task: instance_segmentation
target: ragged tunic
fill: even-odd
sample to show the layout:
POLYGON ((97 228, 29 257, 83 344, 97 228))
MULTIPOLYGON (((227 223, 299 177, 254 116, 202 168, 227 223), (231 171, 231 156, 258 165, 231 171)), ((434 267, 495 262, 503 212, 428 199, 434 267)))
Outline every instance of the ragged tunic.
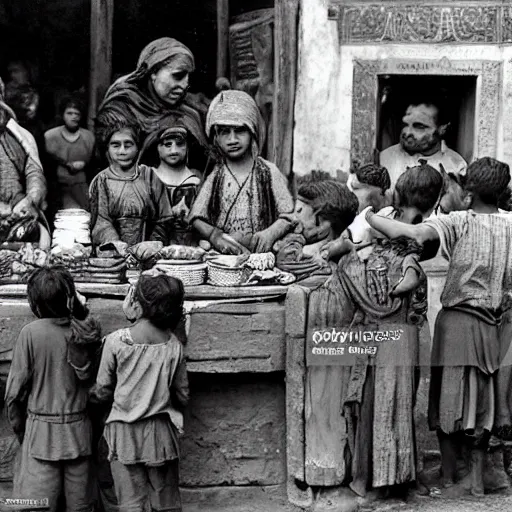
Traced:
POLYGON ((43 319, 32 322, 23 328, 15 345, 12 363, 7 383, 6 398, 7 415, 14 431, 18 434, 25 432, 24 443, 28 443, 29 452, 32 457, 48 461, 70 460, 91 454, 92 434, 91 426, 86 410, 88 395, 87 388, 81 384, 75 369, 68 362, 68 350, 67 339, 70 334, 69 322, 60 319, 43 319))
POLYGON ((189 219, 190 223, 199 219, 213 225, 239 241, 269 227, 283 214, 292 212, 294 208, 293 200, 289 192, 286 179, 276 166, 258 156, 251 173, 241 184, 225 164, 218 165, 208 177, 202 187, 192 209, 189 219))
POLYGON ((385 325, 399 325, 405 336, 398 342, 379 345, 374 361, 370 364, 369 356, 361 356, 353 366, 312 366, 307 369, 306 384, 306 481, 309 485, 335 486, 350 482, 351 490, 362 496, 370 489, 414 481, 416 477, 416 458, 414 438, 414 406, 419 352, 418 327, 425 318, 427 301, 425 284, 423 294, 415 293, 401 300, 388 298, 391 288, 401 277, 405 259, 416 251, 415 247, 402 241, 385 241, 375 244, 365 263, 354 251, 342 257, 335 272, 324 284, 309 295, 308 329, 386 329, 385 325))
POLYGON ((145 165, 138 165, 134 174, 130 176, 124 176, 109 168, 104 170, 97 175, 91 184, 89 192, 91 207, 91 228, 93 244, 97 246, 114 241, 122 241, 131 246, 146 240, 162 241, 166 246, 170 238, 170 231, 172 227, 172 214, 168 196, 162 183, 153 171, 145 165))
POLYGON ((512 287, 512 220, 508 214, 477 214, 471 211, 455 212, 429 220, 425 224, 435 229, 440 239, 442 255, 450 262, 441 301, 443 308, 437 317, 432 350, 432 370, 429 403, 429 425, 432 430, 439 428, 448 434, 460 430, 471 430, 478 434, 485 430, 491 431, 494 421, 497 387, 496 378, 501 356, 506 349, 500 335, 500 325, 502 314, 510 309, 510 291, 512 287))
POLYGON ((118 460, 124 464, 142 463, 153 466, 160 465, 179 456, 178 437, 183 431, 183 416, 173 402, 185 405, 188 400, 188 381, 181 343, 173 335, 167 343, 153 344, 135 343, 129 329, 122 329, 106 337, 94 392, 100 400, 105 401, 113 398, 112 409, 107 419, 104 435, 109 447, 109 460, 118 460))

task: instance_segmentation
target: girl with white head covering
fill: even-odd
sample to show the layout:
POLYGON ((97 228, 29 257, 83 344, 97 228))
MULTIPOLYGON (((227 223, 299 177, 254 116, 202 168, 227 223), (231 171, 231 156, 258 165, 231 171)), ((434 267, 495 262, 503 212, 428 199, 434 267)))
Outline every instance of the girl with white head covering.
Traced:
POLYGON ((260 154, 265 137, 265 128, 260 112, 252 97, 242 91, 228 90, 220 93, 212 102, 208 111, 206 125, 207 135, 212 139, 218 162, 206 180, 192 209, 189 220, 204 238, 208 239, 216 249, 224 253, 265 252, 271 250, 273 244, 289 230, 289 222, 279 216, 293 211, 294 204, 285 177, 275 165, 263 159, 260 154))

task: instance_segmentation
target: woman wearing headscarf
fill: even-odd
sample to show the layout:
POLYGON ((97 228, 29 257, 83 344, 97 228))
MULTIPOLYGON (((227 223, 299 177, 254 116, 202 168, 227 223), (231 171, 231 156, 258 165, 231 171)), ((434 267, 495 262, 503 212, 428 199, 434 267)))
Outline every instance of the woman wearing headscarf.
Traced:
POLYGON ((289 222, 280 215, 293 212, 294 206, 285 177, 275 165, 263 159, 260 154, 265 138, 264 124, 255 101, 246 92, 231 90, 220 92, 212 102, 208 111, 206 123, 207 135, 212 138, 218 162, 202 187, 192 209, 189 220, 204 238, 209 240, 214 247, 221 252, 238 254, 244 252, 268 252, 276 241, 289 230, 289 222))
POLYGON ((34 137, 17 123, 15 113, 4 101, 5 89, 3 83, 0 79, 0 234, 0 242, 13 241, 38 241, 42 249, 50 246, 49 232, 42 211, 46 206, 46 182, 34 137))
POLYGON ((138 125, 144 137, 166 124, 170 124, 178 118, 182 119, 188 131, 200 145, 207 146, 204 130, 203 115, 206 109, 199 105, 188 92, 190 75, 195 69, 194 56, 186 46, 177 40, 165 37, 149 43, 140 54, 136 70, 130 74, 120 78, 109 88, 103 101, 99 108, 96 120, 96 131, 99 142, 104 144, 106 135, 113 125, 121 124, 138 125))

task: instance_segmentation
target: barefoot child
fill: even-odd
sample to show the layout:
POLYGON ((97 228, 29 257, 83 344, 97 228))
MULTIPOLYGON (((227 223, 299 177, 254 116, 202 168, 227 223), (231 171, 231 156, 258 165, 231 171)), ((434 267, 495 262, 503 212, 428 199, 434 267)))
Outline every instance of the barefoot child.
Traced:
POLYGON ((206 129, 209 136, 213 136, 219 162, 203 184, 190 215, 189 220, 204 239, 209 240, 214 247, 221 252, 236 254, 244 252, 269 252, 276 241, 289 231, 289 224, 285 219, 279 218, 281 214, 293 212, 293 200, 287 186, 287 180, 277 167, 259 156, 264 142, 264 127, 259 110, 252 97, 241 91, 228 90, 220 93, 212 102, 208 112, 206 129))
POLYGON ((23 498, 29 497, 34 499, 49 498, 50 511, 55 511, 61 492, 65 497, 67 510, 71 512, 90 512, 93 505, 90 469, 92 442, 91 426, 86 410, 88 394, 86 382, 93 377, 94 361, 87 358, 87 348, 92 354, 98 347, 102 338, 99 325, 89 316, 87 310, 78 299, 72 278, 68 271, 62 268, 37 269, 28 280, 28 299, 31 309, 38 319, 23 328, 14 349, 13 359, 7 383, 6 402, 9 420, 22 445, 21 465, 14 479, 13 496, 23 498))
POLYGON ((132 327, 114 332, 105 339, 97 381, 93 394, 97 399, 105 401, 113 400, 112 408, 103 433, 109 449, 109 458, 120 510, 165 510, 177 512, 182 510, 179 489, 179 454, 178 437, 183 428, 183 416, 181 411, 188 401, 188 380, 181 344, 173 333, 182 318, 183 310, 184 289, 181 281, 165 275, 146 275, 142 274, 137 284, 131 309, 136 311, 138 319, 132 327))
POLYGON ((491 432, 495 424, 495 418, 502 414, 503 400, 498 380, 498 370, 500 363, 500 319, 509 306, 509 293, 512 282, 512 223, 509 216, 498 212, 498 200, 510 181, 510 171, 508 165, 487 157, 472 162, 461 181, 470 210, 453 212, 417 225, 408 225, 367 212, 367 219, 371 226, 390 238, 408 236, 424 247, 428 243, 440 244, 444 256, 450 263, 441 302, 443 307, 437 318, 432 351, 432 362, 429 407, 429 422, 431 430, 437 430, 441 450, 443 475, 446 487, 445 494, 455 496, 469 492, 476 496, 484 495, 483 474, 484 458, 491 432), (470 454, 470 474, 456 485, 456 452, 461 443, 467 444, 470 454))

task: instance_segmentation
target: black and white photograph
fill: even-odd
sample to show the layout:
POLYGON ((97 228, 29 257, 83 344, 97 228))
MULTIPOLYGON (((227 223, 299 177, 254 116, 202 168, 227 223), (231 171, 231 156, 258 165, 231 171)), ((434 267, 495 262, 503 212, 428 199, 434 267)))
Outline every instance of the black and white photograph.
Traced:
POLYGON ((512 0, 0 0, 0 512, 506 512, 512 510, 512 48, 512 0))

